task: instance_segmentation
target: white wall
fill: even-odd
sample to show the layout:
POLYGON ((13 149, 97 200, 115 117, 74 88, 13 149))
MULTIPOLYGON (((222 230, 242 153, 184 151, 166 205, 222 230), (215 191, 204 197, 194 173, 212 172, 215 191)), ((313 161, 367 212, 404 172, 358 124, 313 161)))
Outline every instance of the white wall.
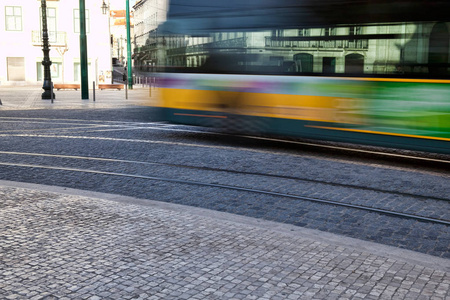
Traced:
MULTIPOLYGON (((32 31, 40 31, 40 1, 18 0, 0 0, 0 84, 7 85, 41 84, 43 82, 38 80, 38 73, 37 62, 41 62, 43 58, 42 45, 32 45, 32 31), (25 81, 7 81, 7 57, 25 57, 25 81), (6 31, 5 24, 5 6, 22 6, 22 31, 6 31)), ((111 62, 110 39, 107 15, 103 15, 101 9, 102 1, 86 0, 86 11, 89 11, 89 31, 87 35, 88 60, 90 64, 88 79, 91 85, 93 80, 97 82, 100 74, 106 75, 112 70, 111 62)), ((67 51, 63 56, 58 53, 56 45, 50 45, 50 59, 55 62, 65 63, 60 70, 60 77, 52 79, 54 83, 67 82, 80 82, 75 77, 74 64, 80 61, 80 54, 79 33, 74 33, 74 9, 78 9, 79 1, 47 1, 47 7, 55 7, 57 16, 57 32, 66 32, 67 42, 67 51)), ((63 45, 58 49, 63 50, 63 45)))

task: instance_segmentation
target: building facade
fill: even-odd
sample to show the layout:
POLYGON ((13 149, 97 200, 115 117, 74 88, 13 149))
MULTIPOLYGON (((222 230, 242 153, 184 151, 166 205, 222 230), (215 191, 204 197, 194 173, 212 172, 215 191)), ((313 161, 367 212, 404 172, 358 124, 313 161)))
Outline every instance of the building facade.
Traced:
POLYGON ((450 23, 428 22, 426 23, 406 23, 357 26, 343 26, 324 28, 306 28, 250 32, 221 32, 211 33, 209 37, 188 37, 180 35, 167 36, 164 43, 165 53, 165 64, 174 67, 200 67, 206 61, 211 49, 225 53, 230 53, 234 52, 246 55, 247 70, 262 72, 319 74, 347 74, 351 75, 366 74, 380 75, 399 74, 418 74, 441 77, 450 74, 450 23))
MULTIPOLYGON (((42 44, 42 24, 41 1, 37 0, 1 0, 0 5, 0 56, 0 85, 16 85, 41 84, 43 79, 43 67, 41 63, 43 59, 42 44)), ((49 38, 52 82, 57 83, 80 83, 81 79, 80 62, 80 34, 79 1, 47 0, 47 23, 49 38)), ((105 83, 111 82, 112 73, 111 42, 108 15, 102 11, 103 0, 88 0, 85 6, 87 42, 88 70, 88 82, 105 83)))
POLYGON ((137 68, 142 71, 151 71, 153 67, 160 64, 164 64, 165 63, 160 61, 164 54, 162 52, 164 47, 158 40, 158 26, 162 23, 166 21, 168 9, 168 0, 138 0, 133 7, 135 15, 135 50, 134 63, 137 68))
MULTIPOLYGON (((110 27, 113 65, 125 65, 127 61, 127 33, 126 14, 126 10, 122 8, 118 7, 115 10, 112 6, 109 13, 110 15, 110 27)), ((134 33, 134 13, 130 11, 130 31, 131 45, 135 44, 134 33)), ((132 49, 135 47, 132 45, 132 49)))

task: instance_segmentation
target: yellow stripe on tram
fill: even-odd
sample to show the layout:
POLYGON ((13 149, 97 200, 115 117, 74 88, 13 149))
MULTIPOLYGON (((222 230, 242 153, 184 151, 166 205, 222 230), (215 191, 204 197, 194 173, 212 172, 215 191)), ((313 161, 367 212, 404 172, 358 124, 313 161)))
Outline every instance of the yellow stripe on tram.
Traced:
POLYGON ((195 114, 179 113, 174 113, 174 115, 180 116, 184 116, 201 117, 218 118, 226 119, 227 117, 228 116, 216 115, 209 115, 195 114))
POLYGON ((430 79, 417 79, 397 78, 368 78, 348 77, 341 78, 335 77, 328 77, 330 78, 338 80, 345 80, 364 81, 368 81, 389 82, 396 82, 417 83, 439 83, 450 84, 450 80, 430 79))
POLYGON ((434 140, 449 141, 450 141, 450 138, 431 137, 425 136, 406 134, 393 133, 385 132, 374 131, 357 129, 342 128, 334 127, 319 126, 309 125, 305 125, 305 127, 323 129, 341 131, 355 132, 362 133, 366 133, 384 135, 397 136, 406 137, 417 138, 434 140))

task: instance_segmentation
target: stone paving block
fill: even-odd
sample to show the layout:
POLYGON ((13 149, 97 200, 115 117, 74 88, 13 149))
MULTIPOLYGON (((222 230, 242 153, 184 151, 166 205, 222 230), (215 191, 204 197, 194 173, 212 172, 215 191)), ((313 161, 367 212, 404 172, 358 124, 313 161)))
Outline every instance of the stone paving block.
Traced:
POLYGON ((426 261, 432 257, 422 254, 423 264, 394 256, 373 252, 370 247, 360 248, 288 230, 275 230, 270 226, 261 226, 262 220, 251 224, 227 215, 221 219, 184 208, 159 208, 158 206, 60 194, 0 186, 0 238, 6 242, 0 244, 0 298, 11 299, 73 298, 88 299, 324 299, 371 299, 384 298, 407 299, 413 298, 438 299, 449 297, 450 274, 437 267, 429 267, 426 261))

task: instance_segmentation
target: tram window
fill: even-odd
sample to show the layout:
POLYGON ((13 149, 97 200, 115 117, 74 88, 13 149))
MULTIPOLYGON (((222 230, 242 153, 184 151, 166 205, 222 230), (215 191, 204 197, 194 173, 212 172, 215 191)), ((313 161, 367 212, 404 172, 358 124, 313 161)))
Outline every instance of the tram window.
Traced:
POLYGON ((379 24, 359 24, 317 28, 281 29, 240 33, 236 32, 216 32, 208 38, 204 38, 200 41, 193 38, 187 38, 188 42, 182 45, 174 44, 167 51, 167 62, 177 62, 176 67, 180 67, 179 62, 186 62, 191 71, 222 73, 301 74, 336 76, 395 76, 425 78, 429 77, 450 78, 450 44, 450 22, 442 23, 405 23, 379 24), (180 53, 193 53, 196 58, 181 59, 180 53))

